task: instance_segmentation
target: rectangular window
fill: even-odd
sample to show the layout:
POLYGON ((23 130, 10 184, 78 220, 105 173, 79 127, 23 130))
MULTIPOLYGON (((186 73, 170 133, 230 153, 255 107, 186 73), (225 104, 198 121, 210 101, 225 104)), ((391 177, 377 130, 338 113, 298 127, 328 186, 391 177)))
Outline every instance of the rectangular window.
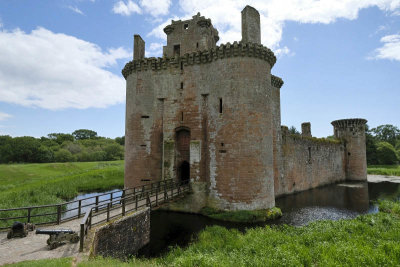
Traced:
POLYGON ((219 113, 222 113, 222 98, 220 98, 219 101, 219 113))
POLYGON ((183 82, 181 82, 181 84, 180 88, 183 89, 183 82))
POLYGON ((174 45, 174 57, 179 56, 180 56, 180 45, 174 45))
POLYGON ((182 111, 181 113, 181 121, 183 121, 184 120, 183 113, 182 111))

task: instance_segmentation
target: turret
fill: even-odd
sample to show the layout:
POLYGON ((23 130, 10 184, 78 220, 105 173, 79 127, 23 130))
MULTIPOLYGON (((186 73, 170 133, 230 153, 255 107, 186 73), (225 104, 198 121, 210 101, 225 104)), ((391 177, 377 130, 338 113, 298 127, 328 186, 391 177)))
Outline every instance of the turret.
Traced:
POLYGON ((218 32, 212 25, 211 20, 206 18, 199 13, 190 20, 181 21, 181 20, 176 21, 172 20, 172 23, 164 28, 164 31, 167 35, 167 46, 163 46, 163 55, 167 57, 178 57, 188 53, 214 48, 216 47, 216 43, 219 39, 218 32))
POLYGON ((261 44, 261 38, 260 19, 260 15, 258 11, 254 8, 250 6, 247 5, 242 11, 241 13, 242 17, 242 42, 249 42, 254 43, 261 44))
POLYGON ((301 133, 303 137, 312 137, 311 132, 311 123, 309 122, 305 122, 301 124, 302 133, 301 133))
POLYGON ((331 124, 334 126, 334 135, 336 138, 341 139, 345 142, 346 174, 346 180, 362 180, 366 182, 367 178, 366 145, 365 132, 365 127, 367 120, 358 118, 356 119, 345 119, 333 121, 331 124))

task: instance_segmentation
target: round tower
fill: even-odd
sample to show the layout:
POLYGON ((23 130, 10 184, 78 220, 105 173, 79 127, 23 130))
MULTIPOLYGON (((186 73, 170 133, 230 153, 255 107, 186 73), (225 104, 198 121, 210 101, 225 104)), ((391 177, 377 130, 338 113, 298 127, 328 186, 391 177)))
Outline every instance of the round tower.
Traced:
POLYGON ((366 149, 365 126, 368 120, 357 118, 355 119, 345 119, 333 121, 331 124, 334 126, 334 135, 336 138, 344 140, 345 144, 345 157, 346 179, 349 180, 367 181, 367 172, 366 149))

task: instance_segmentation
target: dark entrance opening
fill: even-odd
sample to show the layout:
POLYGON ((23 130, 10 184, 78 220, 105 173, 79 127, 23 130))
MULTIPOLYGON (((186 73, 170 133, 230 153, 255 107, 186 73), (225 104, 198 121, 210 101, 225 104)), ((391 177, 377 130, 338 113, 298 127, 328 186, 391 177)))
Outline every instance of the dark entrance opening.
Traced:
POLYGON ((179 167, 179 171, 178 173, 179 177, 179 181, 183 183, 188 183, 190 179, 190 165, 187 161, 183 161, 179 167))

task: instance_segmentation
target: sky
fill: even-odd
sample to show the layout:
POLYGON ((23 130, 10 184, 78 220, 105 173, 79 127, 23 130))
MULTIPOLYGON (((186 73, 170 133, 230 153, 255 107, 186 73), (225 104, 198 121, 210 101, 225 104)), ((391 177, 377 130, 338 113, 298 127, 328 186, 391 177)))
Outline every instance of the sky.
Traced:
POLYGON ((260 11, 262 44, 273 50, 278 59, 271 73, 283 78, 284 84, 281 89, 281 109, 282 125, 293 126, 301 130, 301 122, 311 122, 313 136, 324 137, 333 134, 333 128, 329 122, 337 119, 354 118, 366 118, 370 128, 385 124, 392 124, 400 127, 400 0, 256 0, 252 1, 232 0, 178 0, 36 0, 0 0, 0 135, 41 137, 51 133, 71 133, 77 129, 92 129, 102 136, 113 138, 125 135, 125 82, 120 70, 132 59, 133 35, 140 34, 146 43, 146 57, 162 56, 162 46, 166 44, 166 36, 162 29, 174 19, 187 19, 198 13, 210 19, 219 32, 220 39, 217 45, 241 40, 241 10, 248 4, 260 11))

